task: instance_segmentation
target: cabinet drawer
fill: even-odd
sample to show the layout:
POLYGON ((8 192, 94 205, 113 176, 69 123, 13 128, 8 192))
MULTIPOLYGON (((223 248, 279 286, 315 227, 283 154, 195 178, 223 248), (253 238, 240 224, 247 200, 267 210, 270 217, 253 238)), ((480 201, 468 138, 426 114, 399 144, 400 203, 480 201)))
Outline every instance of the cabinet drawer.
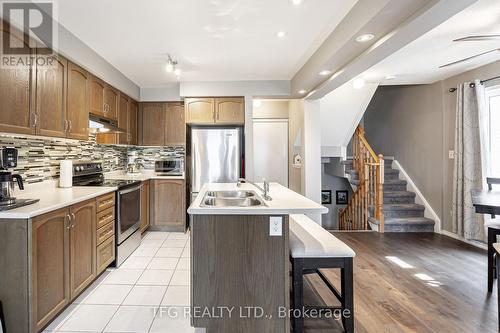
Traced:
POLYGON ((115 194, 114 192, 107 195, 97 198, 97 211, 100 212, 108 208, 113 207, 114 207, 115 203, 115 194))
POLYGON ((111 222, 105 225, 97 230, 97 245, 99 245, 110 237, 114 236, 114 221, 111 221, 111 222))
POLYGON ((115 211, 114 206, 102 211, 97 214, 97 229, 98 229, 115 220, 115 211))
POLYGON ((110 237, 110 238, 97 247, 97 274, 98 274, 105 270, 114 259, 115 257, 115 244, 114 237, 110 237))

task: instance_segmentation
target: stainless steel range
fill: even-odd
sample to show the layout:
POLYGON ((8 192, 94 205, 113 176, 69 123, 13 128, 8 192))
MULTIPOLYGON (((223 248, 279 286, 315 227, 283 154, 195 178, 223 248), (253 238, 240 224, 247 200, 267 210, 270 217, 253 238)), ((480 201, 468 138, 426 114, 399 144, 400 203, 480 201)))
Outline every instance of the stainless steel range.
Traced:
POLYGON ((117 268, 123 263, 140 244, 141 238, 140 234, 141 210, 141 189, 142 185, 141 181, 121 179, 106 180, 103 175, 102 164, 97 162, 84 162, 73 165, 73 186, 92 186, 117 187, 115 202, 115 215, 116 259, 115 263, 117 268))

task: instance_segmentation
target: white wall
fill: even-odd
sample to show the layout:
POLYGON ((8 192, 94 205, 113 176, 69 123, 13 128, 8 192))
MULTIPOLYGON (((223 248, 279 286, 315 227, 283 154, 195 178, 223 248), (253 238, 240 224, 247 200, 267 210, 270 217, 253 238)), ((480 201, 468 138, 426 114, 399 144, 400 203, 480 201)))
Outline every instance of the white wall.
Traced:
MULTIPOLYGON (((302 188, 306 197, 316 202, 321 203, 321 175, 322 171, 321 158, 321 117, 320 102, 317 100, 304 100, 304 129, 303 136, 304 152, 302 174, 302 188)), ((321 225, 321 214, 312 214, 308 216, 321 225)))
POLYGON ((97 53, 69 31, 59 24, 58 35, 58 52, 67 58, 113 86, 136 100, 140 99, 140 90, 137 85, 97 53))
POLYGON ((290 96, 290 81, 273 81, 267 80, 265 81, 239 81, 199 82, 180 82, 180 96, 185 97, 234 96, 245 96, 250 95, 255 97, 278 96, 290 96))
POLYGON ((181 101, 180 92, 180 84, 178 82, 160 87, 156 87, 140 88, 140 100, 143 101, 152 102, 175 101, 181 101))
POLYGON ((329 157, 344 156, 346 148, 353 134, 372 98, 378 86, 378 83, 368 83, 360 89, 354 89, 352 80, 338 88, 328 94, 320 100, 321 116, 321 135, 322 157, 329 157))

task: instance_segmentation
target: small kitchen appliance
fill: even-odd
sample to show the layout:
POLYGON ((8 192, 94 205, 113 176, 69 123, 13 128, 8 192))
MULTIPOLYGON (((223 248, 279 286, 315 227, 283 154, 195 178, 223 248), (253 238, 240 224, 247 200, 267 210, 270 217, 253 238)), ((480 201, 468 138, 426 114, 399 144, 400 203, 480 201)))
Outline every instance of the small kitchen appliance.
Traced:
POLYGON ((184 157, 161 157, 155 161, 155 173, 160 176, 182 176, 184 173, 184 157))
POLYGON ((17 167, 18 150, 14 148, 4 148, 6 147, 0 149, 0 211, 12 209, 32 204, 40 201, 36 199, 18 199, 13 196, 14 186, 16 182, 20 190, 24 190, 23 178, 18 174, 13 174, 6 169, 13 168, 17 167))

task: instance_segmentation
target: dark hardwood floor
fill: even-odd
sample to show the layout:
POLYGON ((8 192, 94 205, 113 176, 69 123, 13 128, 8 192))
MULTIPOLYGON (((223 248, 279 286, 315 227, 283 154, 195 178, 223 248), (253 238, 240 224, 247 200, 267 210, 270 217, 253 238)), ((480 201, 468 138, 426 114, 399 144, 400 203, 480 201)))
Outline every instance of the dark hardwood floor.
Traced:
MULTIPOLYGON (((342 232, 333 234, 353 248, 357 255, 354 261, 355 309, 355 332, 360 333, 390 333, 394 332, 479 333, 497 332, 497 312, 496 287, 491 295, 487 293, 486 272, 486 251, 474 247, 445 236, 434 234, 381 234, 369 232, 346 233, 342 232)), ((318 277, 313 275, 307 278, 305 290, 305 301, 312 305, 324 303, 335 304, 335 300, 318 277)), ((333 332, 341 332, 340 326, 326 320, 305 320, 305 333, 333 332)), ((332 281, 338 281, 337 270, 324 270, 332 281)))

